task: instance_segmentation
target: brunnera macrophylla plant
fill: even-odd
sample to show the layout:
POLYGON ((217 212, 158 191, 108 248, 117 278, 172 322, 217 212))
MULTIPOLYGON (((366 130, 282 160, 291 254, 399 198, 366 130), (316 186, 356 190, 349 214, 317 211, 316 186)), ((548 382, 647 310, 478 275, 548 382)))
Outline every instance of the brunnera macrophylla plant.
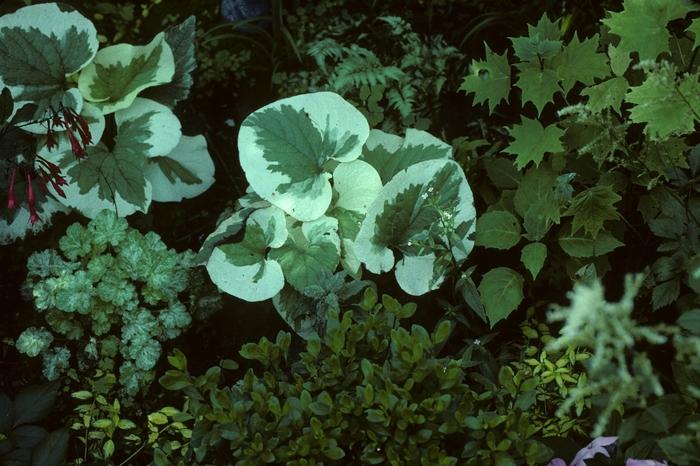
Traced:
POLYGON ((152 201, 175 202, 202 194, 213 182, 214 168, 203 136, 183 136, 180 122, 173 112, 174 105, 188 96, 196 63, 194 55, 195 18, 191 17, 155 37, 146 45, 119 44, 99 49, 96 30, 92 22, 70 7, 55 2, 28 6, 0 18, 0 86, 10 91, 4 96, 0 137, 4 149, 0 158, 1 168, 8 173, 1 195, 7 195, 6 207, 0 214, 0 243, 8 243, 39 227, 38 219, 48 220, 53 211, 72 208, 93 219, 103 208, 111 208, 121 217, 138 211, 146 212, 152 201), (107 126, 116 128, 115 134, 103 138, 107 126), (43 194, 40 198, 32 184, 36 182, 43 194))
POLYGON ((223 291, 248 301, 260 301, 272 298, 276 308, 299 334, 308 335, 314 324, 307 291, 340 268, 351 277, 360 278, 362 267, 375 274, 394 270, 398 284, 410 295, 421 295, 438 288, 448 274, 464 262, 474 244, 470 236, 475 216, 472 194, 462 169, 452 158, 450 146, 423 131, 408 129, 405 138, 370 129, 366 119, 356 108, 333 92, 318 92, 279 100, 256 111, 243 121, 238 139, 240 162, 250 186, 249 193, 239 200, 238 209, 222 221, 205 242, 199 256, 206 265, 211 278, 223 291), (241 241, 231 242, 230 238, 246 227, 241 241))

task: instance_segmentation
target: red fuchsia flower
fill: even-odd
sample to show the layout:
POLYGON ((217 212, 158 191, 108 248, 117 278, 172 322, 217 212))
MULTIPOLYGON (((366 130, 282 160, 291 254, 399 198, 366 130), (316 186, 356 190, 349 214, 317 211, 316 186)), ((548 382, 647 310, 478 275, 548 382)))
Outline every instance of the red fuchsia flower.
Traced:
POLYGON ((47 148, 50 150, 57 146, 53 127, 64 127, 71 146, 71 150, 78 159, 83 158, 86 154, 86 147, 92 143, 92 138, 89 126, 84 117, 77 113, 72 108, 61 106, 58 111, 51 109, 52 115, 48 122, 47 135, 47 148), (75 133, 80 137, 80 142, 76 136, 75 133))
POLYGON ((30 222, 33 226, 36 222, 41 219, 36 211, 36 200, 34 194, 31 175, 30 173, 26 173, 26 189, 29 208, 30 214, 30 222))
POLYGON ((16 204, 14 193, 14 186, 16 179, 17 167, 12 167, 10 178, 10 182, 9 185, 8 190, 7 209, 11 209, 15 208, 16 204))
POLYGON ((54 134, 52 130, 50 128, 47 132, 47 138, 46 145, 49 151, 57 147, 57 142, 54 134))
POLYGON ((78 141, 71 129, 67 127, 66 131, 71 145, 71 149, 76 158, 80 160, 87 154, 84 149, 78 141))
POLYGON ((65 194, 61 187, 62 186, 67 184, 65 180, 61 175, 61 169, 55 164, 48 161, 41 156, 37 156, 37 159, 41 165, 37 168, 37 173, 41 182, 39 185, 43 192, 46 192, 46 184, 50 183, 58 195, 65 198, 65 194))

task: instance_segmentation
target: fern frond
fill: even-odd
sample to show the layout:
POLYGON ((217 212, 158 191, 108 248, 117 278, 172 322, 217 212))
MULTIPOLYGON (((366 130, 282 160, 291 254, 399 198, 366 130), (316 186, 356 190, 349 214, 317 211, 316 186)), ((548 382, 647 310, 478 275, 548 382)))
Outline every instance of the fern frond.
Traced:
POLYGON ((412 114, 415 102, 416 91, 414 87, 410 85, 405 85, 398 89, 392 89, 387 92, 387 99, 389 106, 396 109, 401 114, 402 118, 405 118, 412 114))
POLYGON ((404 76, 404 72, 395 66, 384 66, 373 52, 357 46, 354 46, 349 49, 345 49, 352 54, 342 60, 335 70, 335 75, 332 81, 333 86, 337 91, 349 85, 358 88, 363 85, 374 86, 378 84, 386 85, 388 80, 393 80, 400 81, 404 76))
POLYGON ((313 58, 318 66, 326 73, 326 59, 330 58, 336 61, 342 57, 344 53, 345 47, 343 46, 335 40, 330 38, 324 38, 324 39, 310 43, 306 51, 307 55, 313 58))

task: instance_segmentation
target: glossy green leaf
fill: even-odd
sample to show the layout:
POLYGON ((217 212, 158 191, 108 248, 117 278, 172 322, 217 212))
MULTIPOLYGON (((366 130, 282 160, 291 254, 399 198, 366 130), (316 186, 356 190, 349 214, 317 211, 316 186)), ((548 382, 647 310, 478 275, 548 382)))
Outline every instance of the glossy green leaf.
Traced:
POLYGON ((491 270, 483 276, 478 288, 491 327, 494 328, 495 324, 509 316, 519 305, 524 297, 523 292, 523 285, 524 279, 518 272, 506 267, 499 267, 491 270))
POLYGON ((544 243, 534 242, 524 246, 521 252, 521 261, 526 268, 532 275, 533 279, 536 279, 543 266, 547 256, 547 247, 544 243))
POLYGON ((493 210, 485 213, 477 219, 476 228, 476 245, 499 249, 509 249, 516 245, 519 241, 521 236, 521 230, 519 221, 514 215, 506 211, 501 211, 493 210))

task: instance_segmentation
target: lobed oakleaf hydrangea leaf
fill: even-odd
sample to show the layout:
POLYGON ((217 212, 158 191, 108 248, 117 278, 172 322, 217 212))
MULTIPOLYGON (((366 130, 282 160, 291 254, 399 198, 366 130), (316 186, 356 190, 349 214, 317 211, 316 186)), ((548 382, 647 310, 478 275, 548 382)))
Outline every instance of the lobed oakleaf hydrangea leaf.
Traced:
POLYGON ((640 86, 632 87, 627 95, 625 100, 633 105, 630 111, 630 118, 633 122, 646 124, 645 132, 653 140, 662 140, 673 134, 679 135, 691 133, 694 129, 695 122, 700 122, 700 84, 696 75, 686 74, 679 78, 675 77, 675 67, 665 62, 661 62, 656 69, 651 69, 646 79, 640 86))
POLYGON ((478 288, 490 326, 493 328, 499 321, 508 317, 519 305, 524 297, 523 292, 523 287, 524 279, 518 272, 506 267, 499 267, 490 270, 483 276, 478 288))
POLYGON ((616 46, 609 43, 607 53, 610 60, 610 66, 615 76, 622 77, 628 69, 632 59, 629 51, 625 51, 616 46))
POLYGON ((527 26, 530 28, 529 36, 510 38, 515 54, 521 61, 521 62, 534 65, 539 58, 544 59, 550 59, 557 55, 561 50, 562 42, 557 39, 550 39, 536 31, 529 25, 527 26))
POLYGON ((613 191, 613 187, 609 185, 599 185, 590 187, 576 195, 571 201, 568 209, 564 212, 563 216, 573 216, 572 225, 572 233, 576 233, 579 229, 583 228, 585 232, 595 238, 606 220, 616 220, 620 217, 614 205, 623 198, 613 191))
POLYGON ((576 32, 569 43, 565 45, 560 54, 553 58, 551 67, 556 69, 560 81, 565 95, 569 92, 577 82, 588 85, 594 84, 594 79, 607 77, 610 73, 610 68, 606 54, 597 52, 599 44, 599 39, 597 34, 590 38, 580 41, 576 32))
POLYGON ((260 301, 268 299, 276 295, 284 287, 284 275, 282 269, 277 261, 266 259, 266 248, 279 248, 286 242, 288 234, 284 212, 275 206, 256 210, 247 219, 244 239, 239 243, 227 244, 215 247, 206 266, 212 281, 223 291, 248 301, 260 301))
POLYGON ((691 21, 691 23, 686 30, 686 32, 690 32, 693 34, 694 42, 693 47, 694 49, 700 46, 700 18, 696 18, 691 21))
POLYGON ((105 114, 128 108, 140 92, 147 88, 171 82, 175 71, 174 55, 165 39, 164 33, 159 33, 149 44, 142 46, 135 46, 128 44, 119 44, 107 47, 99 51, 92 62, 81 71, 79 79, 79 88, 84 98, 93 103, 105 114))
POLYGON ((618 76, 592 86, 588 86, 581 91, 581 95, 589 97, 586 105, 592 112, 599 113, 607 108, 611 108, 620 115, 621 113, 621 106, 630 85, 624 77, 618 76))
POLYGON ((485 42, 485 61, 473 60, 469 69, 469 73, 464 79, 459 89, 467 94, 474 93, 474 104, 478 104, 487 103, 490 113, 492 113, 497 105, 504 100, 507 104, 511 85, 510 65, 507 58, 507 51, 500 55, 493 53, 485 42))
POLYGON ((539 116, 545 106, 549 103, 553 102, 554 95, 562 90, 559 84, 559 78, 556 72, 550 69, 541 69, 539 65, 532 65, 528 63, 519 63, 515 65, 521 71, 518 75, 518 81, 514 84, 522 90, 522 99, 523 103, 532 102, 535 106, 539 116))
POLYGON ((324 167, 329 161, 347 162, 357 159, 369 134, 369 126, 364 116, 354 107, 335 93, 321 92, 296 96, 276 101, 256 111, 245 119, 241 126, 238 139, 240 162, 250 186, 260 196, 298 220, 305 221, 315 220, 325 213, 331 203, 332 191, 329 181, 330 175, 324 167))
POLYGON ((685 17, 689 12, 699 10, 691 2, 683 0, 673 1, 645 0, 623 0, 623 12, 610 12, 608 17, 600 21, 610 28, 610 32, 621 37, 618 47, 625 53, 638 52, 640 61, 654 60, 663 52, 669 52, 670 33, 667 28, 668 22, 685 17))
POLYGON ((41 118, 49 106, 57 107, 63 100, 67 87, 67 76, 79 71, 91 62, 95 56, 98 48, 97 33, 94 25, 77 11, 60 7, 54 3, 48 3, 27 6, 7 15, 0 16, 0 87, 9 86, 16 101, 31 101, 37 105, 33 118, 41 118))
POLYGON ((528 32, 529 37, 537 37, 542 40, 546 40, 557 41, 561 39, 562 35, 560 24, 561 20, 551 21, 547 13, 543 13, 536 25, 527 24, 528 32))
POLYGON ((519 169, 524 168, 528 163, 533 162, 537 167, 541 163, 546 153, 553 153, 565 151, 560 139, 564 134, 564 130, 552 124, 544 128, 537 119, 530 119, 524 116, 521 123, 516 125, 511 129, 510 133, 514 140, 507 148, 503 149, 504 152, 516 155, 515 165, 519 169))

